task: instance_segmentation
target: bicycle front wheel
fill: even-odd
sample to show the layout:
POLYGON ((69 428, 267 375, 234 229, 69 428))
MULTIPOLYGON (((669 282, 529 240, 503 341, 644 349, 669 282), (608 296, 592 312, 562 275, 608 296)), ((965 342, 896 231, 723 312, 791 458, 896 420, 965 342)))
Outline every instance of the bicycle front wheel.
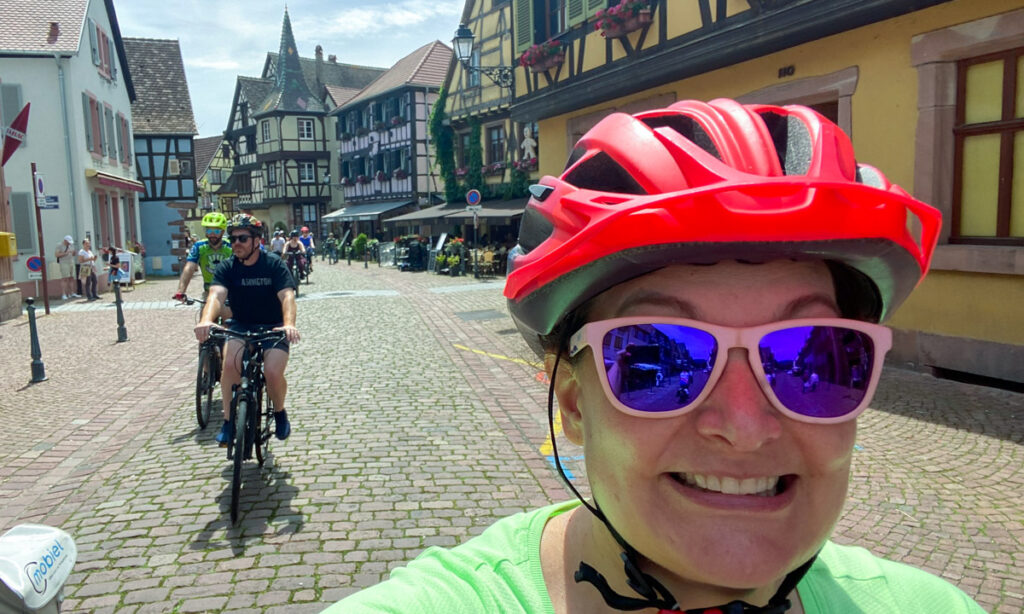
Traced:
POLYGON ((209 421, 210 411, 216 379, 214 360, 216 354, 208 347, 204 346, 200 349, 197 369, 195 399, 196 416, 200 429, 205 429, 209 421))
POLYGON ((246 396, 238 399, 235 415, 235 430, 233 460, 233 473, 231 489, 231 501, 230 508, 231 520, 233 524, 237 524, 242 476, 242 470, 245 454, 245 437, 247 430, 247 424, 249 408, 249 400, 246 396))
POLYGON ((273 424, 272 403, 269 397, 264 386, 259 389, 257 396, 258 409, 255 417, 256 429, 254 429, 256 433, 255 450, 257 459, 259 466, 263 466, 269 454, 269 443, 271 435, 271 429, 273 424))

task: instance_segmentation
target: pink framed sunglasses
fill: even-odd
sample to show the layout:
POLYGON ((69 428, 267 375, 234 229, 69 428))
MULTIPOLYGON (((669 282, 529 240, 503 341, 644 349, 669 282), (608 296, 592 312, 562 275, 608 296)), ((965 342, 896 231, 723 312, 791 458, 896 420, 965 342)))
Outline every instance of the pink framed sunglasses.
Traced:
POLYGON ((569 357, 574 357, 590 346, 604 391, 615 407, 626 414, 649 418, 665 418, 684 414, 705 401, 724 371, 729 348, 746 348, 749 363, 764 394, 774 407, 790 418, 803 422, 829 424, 852 420, 865 410, 877 387, 886 353, 891 349, 892 331, 883 325, 839 318, 817 318, 786 320, 753 327, 739 328, 714 325, 694 320, 662 317, 625 317, 587 323, 570 338, 569 357))

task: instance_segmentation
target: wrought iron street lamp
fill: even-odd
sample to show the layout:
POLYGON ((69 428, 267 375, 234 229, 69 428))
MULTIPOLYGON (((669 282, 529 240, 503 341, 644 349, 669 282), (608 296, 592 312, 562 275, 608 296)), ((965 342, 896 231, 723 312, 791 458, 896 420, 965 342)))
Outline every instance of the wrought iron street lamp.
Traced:
POLYGON ((511 67, 502 65, 494 66, 475 66, 471 64, 473 51, 474 34, 463 22, 457 30, 452 41, 456 58, 467 72, 477 72, 485 75, 501 88, 511 90, 513 82, 513 73, 511 67))

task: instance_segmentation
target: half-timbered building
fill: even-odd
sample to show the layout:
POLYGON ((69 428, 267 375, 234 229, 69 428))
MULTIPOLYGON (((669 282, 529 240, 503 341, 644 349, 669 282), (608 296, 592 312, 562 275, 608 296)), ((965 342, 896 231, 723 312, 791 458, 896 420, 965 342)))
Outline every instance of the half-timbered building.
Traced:
POLYGON ((380 238, 383 230, 382 220, 422 207, 430 207, 443 199, 443 185, 436 171, 427 128, 428 120, 452 57, 451 49, 438 40, 418 49, 401 59, 385 73, 347 102, 331 112, 335 119, 337 141, 340 155, 336 172, 338 186, 344 193, 345 208, 331 214, 330 220, 355 234, 362 232, 380 238))
POLYGON ((538 123, 541 172, 558 175, 575 141, 608 113, 667 106, 680 99, 728 97, 745 102, 807 104, 838 123, 852 137, 858 156, 884 170, 890 179, 943 211, 945 223, 929 276, 894 318, 894 359, 938 370, 1024 382, 1024 283, 1024 192, 1019 159, 1024 101, 1024 11, 1019 0, 719 0, 620 2, 616 0, 512 0, 512 23, 517 57, 512 120, 538 123), (607 8, 628 5, 609 20, 607 8))
POLYGON ((238 77, 225 137, 231 153, 233 169, 231 175, 217 192, 231 201, 237 210, 249 212, 262 218, 275 228, 295 228, 307 225, 318 237, 325 233, 320 220, 329 210, 331 199, 329 168, 331 156, 328 146, 334 131, 327 116, 330 97, 328 87, 360 90, 383 73, 383 69, 339 63, 333 54, 324 60, 322 48, 317 46, 315 59, 300 58, 296 46, 287 9, 283 21, 279 53, 268 53, 260 78, 238 77))
POLYGON ((197 217, 199 209, 196 190, 193 139, 197 132, 178 40, 125 38, 124 42, 128 62, 135 79, 137 98, 132 105, 134 128, 134 147, 137 175, 145 190, 140 196, 140 217, 143 244, 146 248, 146 273, 173 274, 180 270, 180 258, 188 253, 184 242, 186 221, 197 217))

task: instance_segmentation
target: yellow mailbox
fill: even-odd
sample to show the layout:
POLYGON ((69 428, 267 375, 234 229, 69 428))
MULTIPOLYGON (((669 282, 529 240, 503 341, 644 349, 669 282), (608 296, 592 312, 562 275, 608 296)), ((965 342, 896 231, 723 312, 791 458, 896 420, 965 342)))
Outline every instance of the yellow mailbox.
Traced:
POLYGON ((13 257, 17 255, 17 246, 16 237, 13 233, 7 232, 0 232, 0 257, 13 257))

